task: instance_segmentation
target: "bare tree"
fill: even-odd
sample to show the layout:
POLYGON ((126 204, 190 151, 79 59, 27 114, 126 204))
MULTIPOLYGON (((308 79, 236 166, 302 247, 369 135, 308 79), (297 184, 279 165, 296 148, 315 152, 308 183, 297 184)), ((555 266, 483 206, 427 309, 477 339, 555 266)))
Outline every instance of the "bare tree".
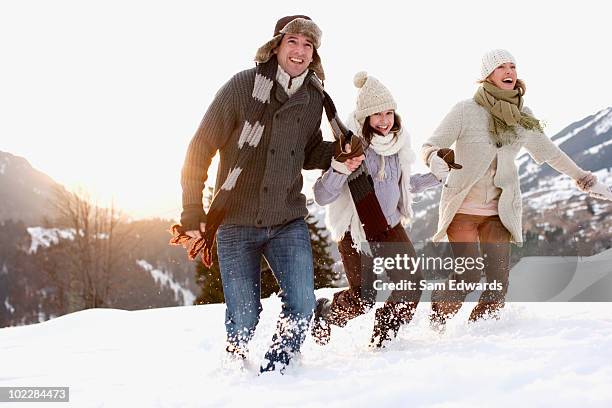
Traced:
POLYGON ((53 205, 56 215, 53 224, 62 228, 70 236, 57 247, 61 257, 52 268, 46 268, 50 278, 55 282, 61 295, 64 308, 67 313, 79 310, 107 306, 114 286, 118 283, 113 272, 117 266, 121 255, 126 252, 125 245, 128 233, 123 217, 112 204, 108 209, 91 202, 85 194, 56 189, 53 205))

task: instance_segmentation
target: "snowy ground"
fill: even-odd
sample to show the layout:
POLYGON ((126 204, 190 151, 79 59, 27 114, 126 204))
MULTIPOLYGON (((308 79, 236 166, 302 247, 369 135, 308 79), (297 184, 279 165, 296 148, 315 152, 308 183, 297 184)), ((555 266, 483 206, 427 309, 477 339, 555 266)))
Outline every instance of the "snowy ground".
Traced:
POLYGON ((281 301, 275 297, 264 301, 264 311, 249 357, 250 369, 241 371, 223 361, 223 305, 180 307, 133 312, 100 309, 83 311, 31 326, 0 329, 0 386, 70 386, 70 403, 53 404, 83 407, 319 406, 502 407, 532 406, 551 407, 611 407, 612 400, 612 303, 509 304, 500 320, 468 325, 469 303, 451 323, 444 335, 438 335, 429 329, 427 315, 430 303, 421 303, 414 321, 400 332, 400 337, 384 351, 370 351, 367 345, 373 321, 373 313, 357 318, 345 328, 334 331, 329 346, 319 347, 308 337, 301 357, 284 376, 275 373, 258 376, 256 370, 272 334, 281 301))

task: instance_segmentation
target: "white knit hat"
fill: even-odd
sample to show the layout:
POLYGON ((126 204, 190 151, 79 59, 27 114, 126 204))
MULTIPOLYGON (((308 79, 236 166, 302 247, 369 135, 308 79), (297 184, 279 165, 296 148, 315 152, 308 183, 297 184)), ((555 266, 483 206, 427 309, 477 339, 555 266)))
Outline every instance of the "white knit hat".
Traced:
POLYGON ((516 64, 515 58, 507 50, 501 49, 495 49, 488 52, 484 54, 482 58, 481 71, 481 77, 480 79, 484 81, 497 67, 505 63, 512 63, 516 64))
POLYGON ((396 102, 388 89, 374 77, 370 76, 364 70, 356 74, 353 81, 355 86, 359 89, 356 104, 355 115, 355 119, 363 124, 365 118, 376 113, 388 110, 397 110, 396 102))

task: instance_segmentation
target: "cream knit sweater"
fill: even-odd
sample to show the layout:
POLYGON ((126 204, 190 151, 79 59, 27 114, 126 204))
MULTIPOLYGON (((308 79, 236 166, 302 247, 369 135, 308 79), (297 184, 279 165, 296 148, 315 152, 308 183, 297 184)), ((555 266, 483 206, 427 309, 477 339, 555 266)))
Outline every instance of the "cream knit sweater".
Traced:
MULTIPOLYGON (((454 146, 456 162, 463 165, 463 169, 451 171, 443 188, 439 208, 438 229, 433 238, 434 242, 442 241, 445 237, 448 226, 472 188, 486 173, 495 157, 497 157, 497 169, 493 181, 494 185, 502 190, 498 204, 498 211, 501 221, 511 234, 513 242, 521 246, 523 241, 522 232, 522 199, 515 159, 523 146, 538 165, 546 162, 558 171, 576 179, 588 174, 581 169, 542 132, 528 130, 517 126, 517 140, 512 144, 499 147, 493 144, 488 132, 489 113, 471 98, 455 105, 422 148, 421 154, 424 161, 429 164, 430 155, 440 148, 454 146)), ((525 106, 522 111, 532 114, 525 106)))

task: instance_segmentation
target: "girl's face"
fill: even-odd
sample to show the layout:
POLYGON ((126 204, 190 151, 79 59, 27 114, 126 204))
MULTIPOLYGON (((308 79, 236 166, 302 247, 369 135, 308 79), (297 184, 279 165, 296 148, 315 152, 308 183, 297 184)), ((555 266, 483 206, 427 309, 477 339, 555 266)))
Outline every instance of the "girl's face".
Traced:
POLYGON ((515 87, 517 79, 516 66, 512 63, 504 63, 496 68, 489 76, 487 80, 497 87, 504 90, 513 90, 515 87))
POLYGON ((369 124, 373 131, 378 134, 385 136, 389 133, 394 124, 394 110, 386 110, 369 116, 369 124))

